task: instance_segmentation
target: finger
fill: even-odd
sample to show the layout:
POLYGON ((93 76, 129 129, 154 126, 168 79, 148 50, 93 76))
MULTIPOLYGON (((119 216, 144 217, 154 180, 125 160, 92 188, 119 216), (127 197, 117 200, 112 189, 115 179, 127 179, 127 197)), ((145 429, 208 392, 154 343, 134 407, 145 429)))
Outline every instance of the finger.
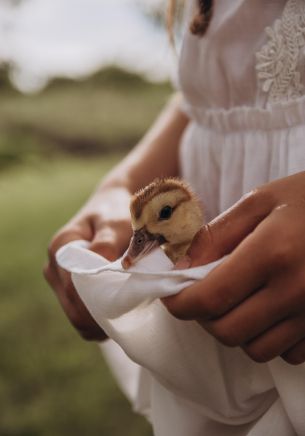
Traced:
POLYGON ((267 362, 280 355, 289 356, 289 350, 291 349, 303 340, 305 336, 305 316, 302 314, 283 321, 276 325, 242 347, 247 354, 256 362, 267 362))
POLYGON ((305 362, 305 338, 304 338, 286 352, 282 354, 282 358, 288 363, 295 365, 297 365, 301 364, 305 362))
POLYGON ((56 294, 62 305, 62 306, 67 307, 74 304, 76 300, 79 301, 75 289, 71 280, 71 275, 68 273, 66 273, 66 278, 67 279, 63 280, 62 275, 66 271, 60 271, 60 267, 54 268, 48 263, 44 268, 43 272, 46 279, 56 294))
POLYGON ((68 286, 71 281, 71 277, 69 273, 61 269, 55 262, 56 261, 51 260, 47 263, 46 263, 43 269, 43 274, 46 280, 49 284, 52 289, 57 293, 57 290, 64 286, 64 287, 68 286))
POLYGON ((49 247, 49 261, 44 270, 45 277, 54 290, 61 305, 64 311, 72 324, 84 339, 97 341, 104 340, 107 336, 93 318, 78 295, 72 283, 70 274, 58 266, 56 259, 56 253, 60 247, 74 240, 84 239, 88 240, 92 239, 92 229, 85 221, 82 225, 73 227, 66 230, 62 229, 53 239, 49 247))
POLYGON ((240 200, 229 209, 217 217, 201 229, 195 237, 188 253, 192 260, 193 267, 207 263, 218 259, 229 253, 249 234, 255 229, 257 225, 269 215, 275 206, 275 199, 263 190, 257 190, 249 193, 240 200))
POLYGON ((46 263, 43 268, 43 274, 46 280, 50 285, 53 288, 58 285, 58 283, 59 281, 57 272, 52 269, 54 268, 51 268, 50 263, 46 263))
POLYGON ((59 248, 72 241, 91 237, 89 230, 84 225, 80 227, 76 226, 68 230, 61 230, 52 240, 48 249, 49 262, 44 269, 44 275, 48 282, 56 293, 63 307, 66 308, 65 312, 72 310, 67 307, 72 304, 73 304, 77 295, 71 280, 71 274, 58 266, 56 259, 56 253, 59 248))
POLYGON ((218 318, 240 303, 257 290, 265 286, 266 281, 265 268, 265 264, 261 255, 257 255, 255 247, 256 243, 252 233, 239 247, 219 265, 210 272, 206 277, 174 296, 163 299, 164 304, 173 315, 181 319, 195 319, 208 320, 212 318, 218 318))
POLYGON ((64 311, 69 319, 71 323, 74 327, 84 339, 89 340, 104 340, 107 336, 101 328, 95 321, 81 300, 75 292, 74 295, 74 299, 73 303, 67 296, 70 294, 67 292, 57 292, 58 297, 61 305, 64 311))
POLYGON ((124 253, 128 246, 131 235, 131 231, 129 227, 118 230, 108 226, 106 227, 102 227, 95 235, 94 239, 93 239, 89 248, 93 251, 103 256, 109 260, 114 261, 124 253))
POLYGON ((220 317, 247 298, 259 289, 265 286, 275 268, 279 271, 283 264, 283 259, 288 257, 282 253, 281 245, 278 241, 283 229, 277 225, 281 218, 279 214, 275 212, 267 217, 264 221, 257 225, 256 229, 242 241, 230 255, 219 265, 215 268, 202 280, 197 282, 177 295, 166 300, 165 304, 171 313, 179 318, 188 319, 201 319, 205 320, 220 317), (278 249, 273 249, 276 241, 278 249), (265 243, 271 241, 270 245, 265 243))
POLYGON ((80 226, 76 226, 67 230, 62 229, 53 239, 50 244, 48 248, 48 253, 50 269, 48 276, 50 280, 52 272, 56 277, 56 273, 63 284, 67 284, 71 281, 70 274, 58 266, 56 259, 56 254, 59 249, 60 248, 70 242, 81 239, 90 240, 92 236, 92 232, 88 225, 84 224, 80 226))
POLYGON ((70 227, 66 229, 62 229, 58 234, 54 236, 48 248, 48 254, 51 264, 56 264, 56 252, 63 246, 72 241, 81 239, 89 241, 93 238, 92 230, 88 224, 84 222, 83 224, 70 227))
POLYGON ((174 269, 177 270, 187 269, 189 268, 191 264, 191 260, 189 256, 185 255, 187 256, 185 256, 177 261, 174 266, 174 269))
POLYGON ((58 274, 50 270, 50 266, 46 265, 44 269, 44 274, 47 280, 53 288, 62 307, 67 316, 74 327, 84 339, 100 341, 108 337, 95 321, 76 292, 74 288, 71 280, 64 284, 58 274))
POLYGON ((84 339, 91 340, 103 340, 106 336, 104 332, 96 322, 78 295, 71 282, 70 289, 67 287, 65 287, 64 292, 57 293, 58 297, 63 308, 71 323, 81 335, 84 339))
POLYGON ((280 322, 295 313, 299 306, 296 292, 287 292, 287 286, 280 288, 272 287, 262 288, 243 302, 219 318, 209 321, 199 321, 202 326, 211 334, 222 343, 229 346, 242 346, 280 322))
POLYGON ((60 302, 66 313, 70 312, 73 307, 72 302, 73 299, 68 297, 67 288, 73 286, 71 281, 67 281, 64 283, 60 277, 58 269, 54 269, 49 262, 44 268, 44 275, 49 284, 56 294, 60 302))

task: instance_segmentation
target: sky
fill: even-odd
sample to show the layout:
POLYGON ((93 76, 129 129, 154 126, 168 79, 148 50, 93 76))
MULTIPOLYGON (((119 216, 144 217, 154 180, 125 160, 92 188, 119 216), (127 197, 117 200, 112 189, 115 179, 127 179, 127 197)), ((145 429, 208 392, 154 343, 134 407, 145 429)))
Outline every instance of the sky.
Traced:
MULTIPOLYGON (((164 80, 173 74, 176 61, 168 42, 166 31, 162 26, 158 26, 151 20, 147 18, 139 6, 140 0, 24 0, 18 8, 10 8, 4 0, 0 0, 0 60, 9 62, 13 66, 11 76, 17 87, 25 92, 40 90, 50 78, 57 76, 85 76, 107 65, 116 65, 143 74, 151 80, 164 80)), ((156 5, 157 2, 167 4, 162 0, 141 0, 142 5, 156 5)))

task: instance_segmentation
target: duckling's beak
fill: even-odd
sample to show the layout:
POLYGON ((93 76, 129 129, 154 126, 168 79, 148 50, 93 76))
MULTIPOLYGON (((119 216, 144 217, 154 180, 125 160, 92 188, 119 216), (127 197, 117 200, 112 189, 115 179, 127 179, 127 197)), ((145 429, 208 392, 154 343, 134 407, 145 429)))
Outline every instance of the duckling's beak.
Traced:
POLYGON ((130 242, 128 249, 123 258, 121 262, 124 269, 128 269, 134 264, 142 258, 154 248, 160 245, 165 242, 164 238, 159 235, 154 235, 149 232, 144 228, 134 231, 133 235, 130 242))

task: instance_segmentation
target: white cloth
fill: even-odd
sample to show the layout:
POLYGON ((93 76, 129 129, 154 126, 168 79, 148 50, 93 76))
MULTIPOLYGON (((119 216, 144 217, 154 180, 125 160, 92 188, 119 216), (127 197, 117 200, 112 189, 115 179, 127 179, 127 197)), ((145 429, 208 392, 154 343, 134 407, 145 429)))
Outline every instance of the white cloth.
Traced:
POLYGON ((87 249, 88 241, 73 241, 59 250, 56 256, 58 264, 73 274, 72 278, 77 288, 78 292, 90 307, 95 305, 98 312, 94 315, 101 323, 105 319, 115 319, 125 314, 141 304, 145 299, 149 301, 175 294, 200 279, 218 263, 218 261, 205 266, 184 270, 175 270, 171 261, 165 254, 161 248, 154 250, 127 270, 123 269, 120 259, 111 263, 101 256, 87 249), (107 292, 101 292, 103 280, 105 280, 107 292), (90 292, 86 291, 89 287, 90 292))
MULTIPOLYGON (((61 248, 57 254, 57 263, 72 274, 72 280, 80 296, 94 318, 105 331, 127 354, 137 366, 123 365, 125 380, 122 375, 120 366, 115 368, 123 389, 134 402, 135 409, 145 414, 152 421, 156 435, 178 436, 203 434, 204 429, 210 435, 233 434, 232 425, 236 435, 252 429, 249 435, 267 434, 267 429, 278 435, 288 436, 296 434, 288 417, 289 413, 293 414, 294 424, 304 431, 305 389, 304 369, 291 367, 278 359, 267 365, 256 365, 240 350, 227 348, 218 343, 193 321, 185 322, 174 319, 166 310, 158 298, 175 294, 203 277, 218 265, 219 261, 205 266, 183 270, 172 270, 173 265, 161 249, 157 249, 127 271, 122 268, 120 260, 110 263, 102 257, 88 250, 84 241, 74 241, 61 248), (291 398, 296 398, 296 404, 291 408, 291 398), (259 430, 253 434, 255 424, 259 430), (229 433, 224 433, 226 427, 229 433)), ((118 349, 107 343, 106 348, 116 363, 125 357, 118 349)))
MULTIPOLYGON (((179 76, 184 99, 184 108, 192 119, 182 139, 180 150, 181 175, 190 183, 205 205, 207 222, 226 209, 245 193, 266 182, 305 170, 305 99, 304 94, 305 0, 215 0, 214 14, 207 33, 202 39, 186 31, 181 56, 179 76)), ((101 260, 87 251, 80 256, 74 252, 74 266, 85 270, 72 273, 75 285, 96 320, 125 352, 120 351, 113 341, 103 346, 121 385, 134 404, 135 409, 149 416, 156 436, 280 436, 305 435, 305 364, 294 368, 278 358, 267 364, 254 364, 240 349, 223 347, 195 323, 175 320, 165 309, 156 297, 172 289, 180 290, 192 276, 186 276, 169 271, 158 275, 135 272, 130 276, 118 271, 102 271, 92 274, 92 269, 99 268, 101 260), (118 292, 113 292, 114 278, 119 281, 118 292), (130 295, 123 295, 127 288, 130 295)), ((189 0, 189 10, 193 9, 195 1, 189 0)), ((205 274, 209 266, 199 271, 205 274)))

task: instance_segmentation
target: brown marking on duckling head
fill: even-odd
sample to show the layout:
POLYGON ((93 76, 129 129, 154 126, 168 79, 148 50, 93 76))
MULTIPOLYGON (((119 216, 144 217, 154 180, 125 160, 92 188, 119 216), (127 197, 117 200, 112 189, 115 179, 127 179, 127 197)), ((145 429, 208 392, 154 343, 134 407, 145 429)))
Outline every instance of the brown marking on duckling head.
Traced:
POLYGON ((154 181, 148 186, 134 194, 130 204, 131 220, 134 233, 127 251, 122 261, 123 268, 127 269, 154 248, 161 245, 165 249, 165 253, 175 262, 184 255, 194 236, 200 228, 203 223, 203 211, 200 203, 196 196, 185 182, 178 179, 171 178, 167 179, 158 179, 154 181))
POLYGON ((133 217, 138 220, 141 216, 143 210, 146 204, 152 200, 152 198, 159 194, 179 189, 183 190, 185 193, 187 198, 190 198, 189 186, 184 182, 178 179, 174 178, 160 178, 154 180, 154 181, 142 189, 136 192, 131 199, 130 210, 133 217))

